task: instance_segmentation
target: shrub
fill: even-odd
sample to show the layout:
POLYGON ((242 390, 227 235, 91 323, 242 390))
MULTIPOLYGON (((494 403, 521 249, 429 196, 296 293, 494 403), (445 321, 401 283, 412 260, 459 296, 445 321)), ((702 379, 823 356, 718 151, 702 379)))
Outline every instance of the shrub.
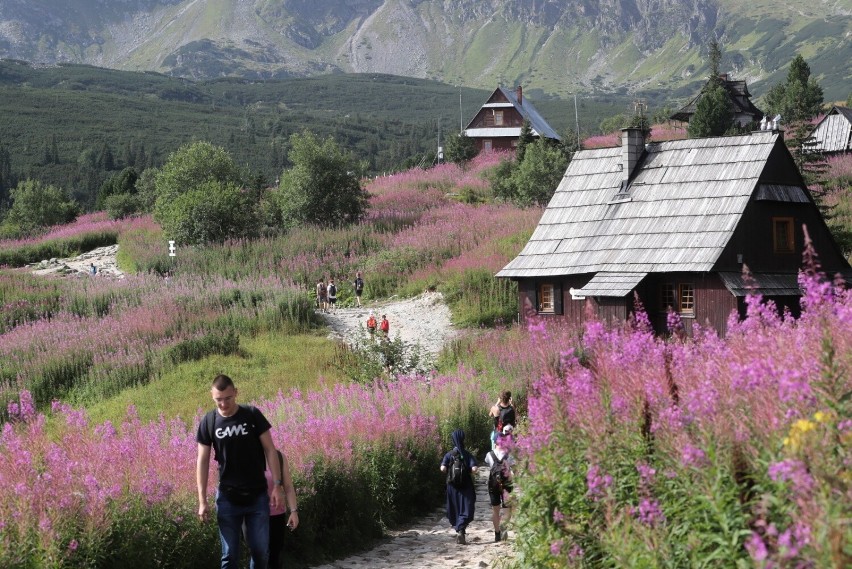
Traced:
POLYGON ((142 205, 140 199, 137 195, 127 193, 110 195, 104 199, 104 208, 107 212, 110 219, 122 219, 138 213, 142 210, 142 205))

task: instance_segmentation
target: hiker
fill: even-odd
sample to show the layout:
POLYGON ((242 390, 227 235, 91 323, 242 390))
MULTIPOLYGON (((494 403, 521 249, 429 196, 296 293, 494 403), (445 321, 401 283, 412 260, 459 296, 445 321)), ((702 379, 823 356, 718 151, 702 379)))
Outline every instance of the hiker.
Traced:
MULTIPOLYGON (((282 475, 285 499, 278 507, 270 509, 269 526, 269 569, 281 569, 283 561, 281 554, 284 545, 285 527, 293 531, 299 526, 299 520, 295 489, 293 484, 288 461, 285 455, 279 450, 277 452, 279 468, 282 475)), ((268 491, 270 496, 277 491, 271 471, 268 467, 265 472, 268 491)))
POLYGON ((96 275, 97 273, 97 268, 95 264, 93 263, 91 263, 90 268, 90 272, 92 275, 96 275))
POLYGON ((327 287, 327 298, 328 306, 329 310, 334 311, 337 299, 337 289, 333 278, 331 278, 327 287))
POLYGON ((376 319, 374 313, 370 312, 367 322, 367 329, 369 333, 371 340, 374 340, 377 324, 376 319))
POLYGON ((382 315, 382 319, 380 325, 380 330, 385 338, 389 338, 389 322, 386 315, 382 315))
POLYGON ((507 425, 515 426, 516 422, 516 417, 515 410, 513 405, 511 391, 505 390, 501 392, 497 401, 491 408, 488 415, 493 419, 494 427, 491 434, 491 448, 494 450, 498 436, 502 433, 503 428, 507 425))
POLYGON ((316 303, 319 310, 324 312, 326 308, 327 296, 327 289, 323 278, 320 278, 316 286, 316 303))
POLYGON ((221 564, 222 569, 238 567, 240 556, 240 536, 244 525, 246 542, 250 549, 251 569, 266 569, 268 562, 270 506, 278 509, 285 499, 282 475, 276 450, 270 435, 271 425, 256 407, 238 405, 236 401, 238 393, 231 378, 221 373, 214 378, 210 392, 217 408, 206 414, 199 425, 197 433, 197 468, 198 516, 204 522, 208 514, 207 489, 211 449, 218 464, 219 481, 215 502, 222 551, 221 564), (275 484, 272 493, 268 495, 264 472, 268 464, 275 484))
POLYGON ((364 282, 361 275, 360 271, 356 272, 356 277, 353 283, 357 304, 357 306, 361 307, 361 297, 363 290, 364 286, 364 282))
POLYGON ((512 434, 513 425, 506 425, 497 440, 496 447, 487 453, 485 461, 489 467, 488 490, 490 504, 492 508, 492 520, 496 542, 505 541, 507 536, 505 526, 511 518, 512 510, 510 493, 513 489, 513 474, 511 468, 514 461, 509 453, 513 443, 512 434), (501 523, 501 513, 505 508, 506 514, 501 523))
POLYGON ((476 460, 464 447, 465 432, 457 428, 451 436, 455 448, 444 456, 440 467, 440 471, 447 474, 446 500, 446 514, 449 521, 457 532, 456 541, 463 546, 466 542, 466 528, 474 517, 476 496, 473 475, 477 470, 476 460))

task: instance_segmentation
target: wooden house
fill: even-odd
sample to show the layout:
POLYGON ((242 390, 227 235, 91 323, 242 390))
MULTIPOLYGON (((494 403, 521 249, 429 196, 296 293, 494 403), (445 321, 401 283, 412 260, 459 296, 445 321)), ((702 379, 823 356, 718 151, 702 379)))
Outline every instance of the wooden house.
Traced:
MULTIPOLYGON (((729 99, 729 105, 733 119, 732 124, 736 124, 742 127, 754 122, 759 122, 765 115, 751 101, 751 95, 744 80, 730 80, 728 74, 721 74, 721 78, 729 99)), ((695 112, 699 101, 703 93, 703 87, 701 92, 670 117, 670 119, 688 123, 695 112)))
POLYGON ((524 121, 528 121, 534 137, 544 137, 556 140, 561 140, 558 135, 543 118, 528 99, 524 99, 522 87, 518 85, 514 92, 499 86, 480 109, 464 130, 466 136, 474 139, 478 152, 494 150, 511 150, 517 147, 524 121))
POLYGON ((852 109, 845 107, 834 106, 816 125, 811 135, 812 141, 807 144, 807 148, 812 151, 826 153, 835 153, 852 152, 852 109))
POLYGON ((496 275, 519 282, 519 312, 525 316, 536 314, 581 324, 589 310, 604 321, 624 320, 634 311, 634 292, 641 301, 657 331, 665 331, 668 308, 680 314, 690 334, 693 322, 711 326, 723 335, 732 310, 744 314, 746 296, 750 289, 798 313, 800 291, 796 277, 801 267, 805 225, 826 272, 848 276, 850 268, 824 222, 779 131, 757 131, 748 135, 645 143, 641 129, 623 129, 621 147, 584 150, 575 154, 530 240, 517 257, 496 275), (742 277, 746 265, 752 277, 742 277))

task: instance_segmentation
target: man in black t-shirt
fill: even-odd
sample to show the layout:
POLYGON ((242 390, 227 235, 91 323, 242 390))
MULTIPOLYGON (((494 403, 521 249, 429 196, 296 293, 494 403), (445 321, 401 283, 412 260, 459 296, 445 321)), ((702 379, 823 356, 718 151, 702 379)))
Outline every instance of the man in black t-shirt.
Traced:
POLYGON ((284 491, 277 453, 270 434, 271 425, 257 408, 236 404, 237 391, 230 377, 219 374, 213 381, 211 393, 217 407, 203 418, 198 428, 197 485, 199 505, 198 516, 203 521, 208 517, 207 491, 211 446, 214 450, 219 472, 219 485, 216 499, 217 519, 222 547, 221 568, 238 568, 240 537, 244 524, 247 544, 250 550, 251 569, 267 569, 268 554, 270 502, 275 508, 284 501, 284 491), (268 465, 275 483, 275 491, 269 496, 264 472, 268 465))

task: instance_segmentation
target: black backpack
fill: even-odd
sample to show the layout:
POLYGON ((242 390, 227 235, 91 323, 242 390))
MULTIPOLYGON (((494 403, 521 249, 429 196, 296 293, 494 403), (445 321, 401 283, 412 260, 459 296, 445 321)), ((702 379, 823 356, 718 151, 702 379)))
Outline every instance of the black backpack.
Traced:
POLYGON ((507 425, 511 425, 514 427, 516 419, 514 406, 510 405, 506 407, 500 406, 496 426, 498 433, 502 434, 503 428, 507 425))
POLYGON ((492 464, 489 471, 488 486, 489 490, 496 492, 502 492, 504 488, 508 490, 508 481, 505 470, 504 464, 505 456, 502 460, 497 458, 496 454, 493 450, 488 452, 492 458, 492 464))
POLYGON ((468 469, 462 453, 457 448, 453 452, 453 457, 451 461, 447 475, 447 484, 451 484, 457 488, 464 486, 468 475, 468 469))
POLYGON ((328 287, 328 296, 331 297, 335 297, 336 295, 336 285, 332 284, 331 283, 328 287))

